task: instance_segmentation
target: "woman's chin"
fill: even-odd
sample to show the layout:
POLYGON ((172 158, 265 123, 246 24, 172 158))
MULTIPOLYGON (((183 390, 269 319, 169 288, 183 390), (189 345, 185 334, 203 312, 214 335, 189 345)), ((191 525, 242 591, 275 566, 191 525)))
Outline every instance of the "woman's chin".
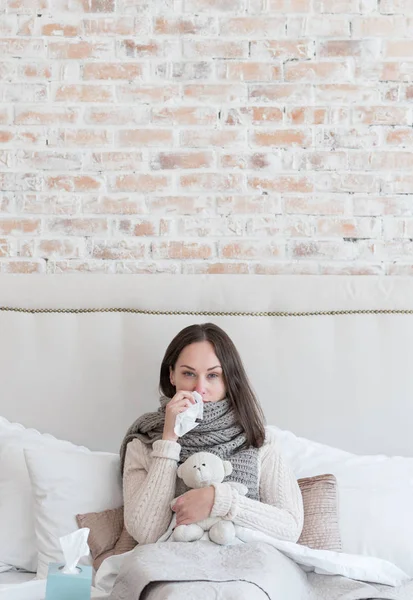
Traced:
POLYGON ((202 397, 204 398, 202 399, 204 403, 209 403, 218 402, 225 399, 225 397, 223 398, 214 399, 202 397))

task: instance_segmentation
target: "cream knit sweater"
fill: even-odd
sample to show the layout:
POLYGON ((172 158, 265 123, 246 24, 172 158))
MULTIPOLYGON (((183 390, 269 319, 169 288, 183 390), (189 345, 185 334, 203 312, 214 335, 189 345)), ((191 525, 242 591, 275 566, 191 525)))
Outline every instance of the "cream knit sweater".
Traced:
MULTIPOLYGON (((240 495, 227 483, 222 483, 215 486, 215 500, 210 516, 218 516, 232 520, 235 524, 257 530, 278 539, 296 542, 302 532, 304 514, 301 492, 296 479, 292 471, 283 459, 273 433, 267 430, 265 443, 259 451, 259 460, 260 502, 240 495)), ((176 474, 181 448, 178 442, 158 440, 152 446, 135 439, 127 445, 123 481, 125 526, 130 535, 140 544, 154 543, 166 532, 172 517, 170 504, 175 496, 176 474)))

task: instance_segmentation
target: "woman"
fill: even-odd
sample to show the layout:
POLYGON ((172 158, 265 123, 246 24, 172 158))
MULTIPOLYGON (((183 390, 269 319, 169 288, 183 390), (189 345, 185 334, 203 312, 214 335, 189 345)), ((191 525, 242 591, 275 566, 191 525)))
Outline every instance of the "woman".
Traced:
POLYGON ((274 437, 265 431, 262 411, 253 393, 237 349, 227 334, 219 327, 211 323, 188 326, 177 334, 167 349, 161 365, 160 377, 161 405, 157 412, 143 415, 129 428, 121 449, 121 460, 123 475, 125 528, 140 545, 156 542, 168 528, 172 515, 170 504, 175 497, 183 493, 173 506, 178 525, 195 523, 210 516, 216 516, 232 520, 235 524, 260 531, 275 538, 294 542, 298 541, 303 525, 303 507, 300 489, 293 473, 284 461, 274 437), (176 474, 178 465, 196 451, 212 452, 232 462, 233 472, 224 482, 205 488, 186 491, 176 474), (201 394, 204 404, 204 417, 197 427, 178 439, 174 432, 176 416, 194 403, 193 390, 201 394), (249 490, 247 496, 241 496, 227 481, 235 481, 245 484, 249 490))

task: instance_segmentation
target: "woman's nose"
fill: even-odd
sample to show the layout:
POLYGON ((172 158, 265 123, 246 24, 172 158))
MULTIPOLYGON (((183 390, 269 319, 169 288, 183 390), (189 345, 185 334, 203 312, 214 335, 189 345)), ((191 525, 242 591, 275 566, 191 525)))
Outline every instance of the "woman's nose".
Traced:
POLYGON ((205 387, 203 383, 201 382, 197 382, 196 386, 194 391, 198 392, 199 394, 204 395, 205 393, 205 387))

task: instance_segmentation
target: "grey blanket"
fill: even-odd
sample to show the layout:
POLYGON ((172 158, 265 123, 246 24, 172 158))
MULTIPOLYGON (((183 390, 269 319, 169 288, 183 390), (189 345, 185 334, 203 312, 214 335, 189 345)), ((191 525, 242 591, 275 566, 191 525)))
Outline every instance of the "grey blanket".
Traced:
POLYGON ((292 560, 271 545, 262 542, 225 546, 214 545, 206 540, 192 543, 167 543, 138 546, 124 560, 110 596, 110 600, 198 600, 216 598, 259 600, 360 600, 413 600, 413 580, 398 588, 377 584, 364 583, 339 576, 321 575, 306 572, 292 560))

